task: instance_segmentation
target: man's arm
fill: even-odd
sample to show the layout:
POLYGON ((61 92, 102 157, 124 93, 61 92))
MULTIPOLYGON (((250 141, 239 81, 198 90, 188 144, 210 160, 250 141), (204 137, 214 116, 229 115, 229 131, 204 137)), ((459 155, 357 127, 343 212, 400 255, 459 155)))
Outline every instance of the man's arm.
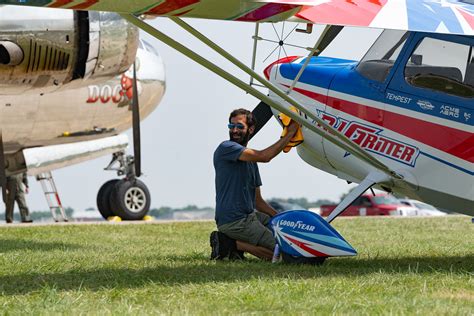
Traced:
POLYGON ((261 193, 260 187, 257 187, 256 190, 256 207, 258 211, 266 214, 272 217, 276 215, 277 214, 276 210, 272 207, 262 198, 261 193))
POLYGON ((299 123, 292 121, 288 127, 288 133, 274 144, 263 150, 256 150, 247 148, 240 154, 239 160, 243 161, 260 162, 269 162, 281 152, 295 135, 299 127, 299 123))

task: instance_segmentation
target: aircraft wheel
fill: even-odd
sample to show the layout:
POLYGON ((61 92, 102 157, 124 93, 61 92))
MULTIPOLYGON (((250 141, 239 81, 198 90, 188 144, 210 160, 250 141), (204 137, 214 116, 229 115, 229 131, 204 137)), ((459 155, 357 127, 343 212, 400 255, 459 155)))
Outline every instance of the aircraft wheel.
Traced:
POLYGON ((322 265, 326 259, 326 257, 306 257, 294 256, 284 252, 281 252, 282 256, 283 262, 293 264, 307 264, 318 265, 322 265))
POLYGON ((97 206, 99 211, 102 216, 106 219, 111 216, 112 216, 116 215, 112 212, 112 209, 109 200, 110 202, 110 196, 113 189, 117 182, 121 181, 117 179, 113 179, 108 181, 102 185, 98 192, 97 197, 97 206))
POLYGON ((130 180, 123 179, 116 183, 111 193, 109 201, 114 214, 120 217, 124 220, 141 220, 148 213, 151 203, 151 197, 148 189, 144 183, 138 179, 130 180))

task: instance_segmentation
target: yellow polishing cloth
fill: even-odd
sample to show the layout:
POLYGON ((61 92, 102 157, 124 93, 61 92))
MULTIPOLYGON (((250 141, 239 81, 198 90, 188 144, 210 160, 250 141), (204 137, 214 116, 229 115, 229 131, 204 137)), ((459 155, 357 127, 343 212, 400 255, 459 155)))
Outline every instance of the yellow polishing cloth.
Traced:
MULTIPOLYGON (((301 127, 299 127, 297 132, 284 149, 283 152, 288 153, 291 149, 291 148, 295 147, 302 143, 304 139, 302 132, 301 127)), ((287 134, 288 130, 288 128, 287 128, 290 124, 292 120, 291 118, 286 115, 280 112, 279 117, 279 118, 283 125, 284 126, 283 131, 281 137, 283 137, 287 134)), ((292 106, 290 110, 296 113, 297 109, 296 108, 292 106)))

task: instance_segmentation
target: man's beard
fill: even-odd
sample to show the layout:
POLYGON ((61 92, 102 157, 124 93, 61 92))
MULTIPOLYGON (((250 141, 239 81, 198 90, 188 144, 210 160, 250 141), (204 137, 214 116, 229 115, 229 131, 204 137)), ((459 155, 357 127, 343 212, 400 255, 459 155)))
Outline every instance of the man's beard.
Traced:
POLYGON ((247 131, 244 135, 242 132, 233 132, 231 131, 229 132, 230 140, 238 143, 243 146, 246 146, 248 142, 250 137, 250 133, 248 129, 247 131))

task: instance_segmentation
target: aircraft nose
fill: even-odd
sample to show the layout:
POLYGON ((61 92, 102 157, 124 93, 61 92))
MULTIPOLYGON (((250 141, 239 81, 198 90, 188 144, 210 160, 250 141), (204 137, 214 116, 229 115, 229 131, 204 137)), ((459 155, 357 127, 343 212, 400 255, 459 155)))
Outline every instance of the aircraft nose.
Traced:
POLYGON ((289 56, 280 59, 272 63, 264 69, 264 74, 267 80, 270 80, 270 75, 272 70, 275 65, 281 64, 290 63, 299 58, 301 57, 299 56, 289 56))
POLYGON ((137 75, 140 80, 158 81, 165 86, 166 82, 166 78, 164 61, 159 53, 152 47, 148 47, 144 48, 140 47, 137 52, 136 62, 139 64, 138 71, 137 75))

